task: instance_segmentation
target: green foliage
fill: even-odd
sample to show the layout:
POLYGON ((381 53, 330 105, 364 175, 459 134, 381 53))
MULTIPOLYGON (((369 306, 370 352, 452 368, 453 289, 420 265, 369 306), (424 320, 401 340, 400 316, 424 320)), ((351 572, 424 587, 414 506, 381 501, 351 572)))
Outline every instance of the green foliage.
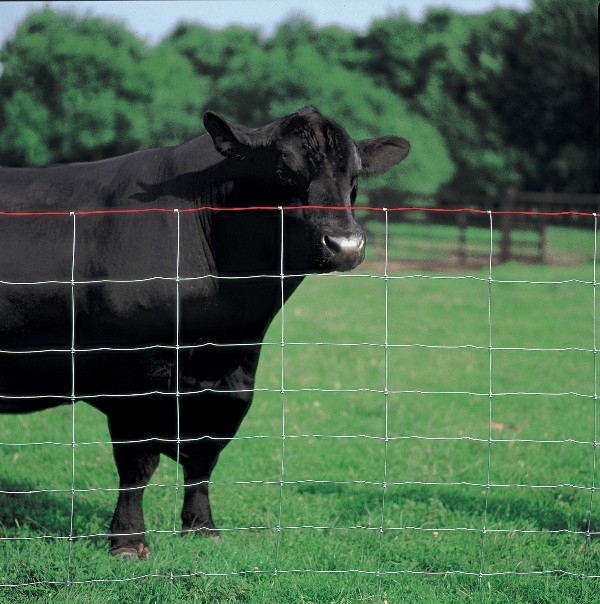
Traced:
POLYGON ((363 70, 370 74, 382 85, 386 86, 399 93, 405 98, 412 99, 417 91, 421 89, 425 80, 427 73, 426 65, 422 63, 428 58, 424 53, 425 48, 419 24, 409 18, 405 13, 400 12, 381 20, 375 20, 371 25, 366 35, 357 39, 356 43, 365 56, 362 65, 363 70))
POLYGON ((293 15, 284 22, 280 24, 272 38, 268 40, 268 48, 282 47, 291 52, 300 47, 305 46, 311 47, 324 59, 329 63, 340 64, 345 67, 354 68, 363 63, 367 58, 366 52, 359 47, 356 36, 351 32, 338 26, 332 26, 318 27, 308 19, 301 14, 293 15))
POLYGON ((490 82, 497 86, 498 73, 502 64, 502 46, 505 42, 504 32, 510 31, 511 24, 516 18, 516 13, 498 9, 484 15, 464 15, 445 10, 429 10, 422 24, 414 23, 402 14, 374 23, 362 42, 370 51, 370 58, 365 66, 392 89, 405 98, 442 133, 457 169, 450 186, 459 190, 480 191, 495 195, 507 184, 517 182, 518 177, 513 164, 513 155, 506 147, 499 132, 499 121, 481 90, 490 82))
POLYGON ((14 38, 8 41, 2 53, 3 71, 0 81, 0 156, 2 163, 19 165, 61 161, 97 159, 130 151, 159 142, 180 142, 173 139, 200 127, 199 110, 208 85, 195 76, 188 63, 176 52, 163 46, 151 49, 121 25, 97 18, 79 18, 69 13, 54 12, 47 9, 31 15, 20 25, 14 38))
POLYGON ((71 13, 60 14, 46 10, 31 16, 19 27, 15 39, 8 42, 3 55, 4 71, 2 75, 0 93, 3 99, 1 119, 1 143, 4 159, 16 163, 30 163, 78 157, 85 158, 102 156, 103 152, 118 152, 143 142, 142 107, 148 102, 147 83, 137 69, 145 52, 143 44, 119 27, 99 20, 77 20, 71 13), (19 138, 13 137, 24 124, 36 129, 37 137, 20 138, 25 143, 34 142, 36 146, 19 145, 19 138))
POLYGON ((575 192, 600 191, 598 167, 599 126, 598 115, 599 96, 598 73, 598 9, 596 0, 581 0, 566 3, 559 0, 536 0, 530 13, 521 16, 513 35, 520 40, 518 46, 505 45, 506 58, 500 76, 504 85, 493 91, 488 89, 488 97, 494 100, 503 119, 504 135, 518 151, 523 186, 532 190, 571 191, 575 192))
POLYGON ((239 26, 234 25, 220 30, 215 30, 196 24, 189 24, 184 22, 178 25, 172 33, 162 43, 173 47, 190 62, 197 74, 207 76, 215 80, 221 77, 229 71, 231 62, 237 55, 246 53, 255 46, 259 44, 259 35, 257 31, 239 26))
POLYGON ((147 108, 146 119, 149 137, 149 146, 177 145, 198 135, 203 129, 201 118, 202 110, 210 93, 211 81, 208 77, 196 74, 190 64, 169 44, 165 42, 149 51, 146 69, 152 80, 152 99, 147 108))
POLYGON ((413 23, 403 13, 374 23, 358 44, 369 52, 363 67, 426 116, 443 135, 457 170, 449 188, 497 194, 508 185, 518 185, 529 190, 598 191, 598 118, 597 5, 593 0, 566 2, 559 0, 541 0, 527 13, 498 9, 479 15, 463 15, 447 9, 428 11, 423 23, 413 23))
POLYGON ((181 23, 157 46, 152 48, 118 23, 45 9, 27 17, 0 53, 0 163, 17 165, 100 158, 148 146, 177 144, 202 132, 201 113, 207 108, 223 112, 229 118, 254 127, 311 103, 342 124, 356 138, 398 134, 412 142, 412 152, 398 169, 365 183, 363 188, 372 198, 377 190, 391 200, 401 189, 429 193, 444 188, 497 195, 509 184, 529 189, 582 192, 599 191, 597 19, 596 0, 536 0, 529 12, 499 9, 482 14, 461 14, 448 9, 429 10, 420 23, 399 12, 373 22, 365 35, 334 26, 319 27, 300 14, 291 16, 268 38, 255 29, 235 26, 217 30, 191 23, 181 23))

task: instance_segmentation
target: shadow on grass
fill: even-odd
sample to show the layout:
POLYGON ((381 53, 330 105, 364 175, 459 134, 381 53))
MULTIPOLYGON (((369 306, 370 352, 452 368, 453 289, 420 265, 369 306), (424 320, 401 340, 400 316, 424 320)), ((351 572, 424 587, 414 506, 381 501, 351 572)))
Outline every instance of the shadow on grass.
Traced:
MULTIPOLYGON (((482 522, 484 511, 487 507, 487 526, 494 524, 543 531, 588 531, 589 494, 567 489, 556 489, 552 493, 529 489, 524 492, 503 489, 495 491, 486 501, 485 488, 457 485, 449 486, 427 485, 395 485, 388 488, 385 497, 386 508, 393 510, 405 510, 404 523, 425 528, 441 528, 456 522, 457 518, 469 520, 475 528, 478 522, 482 522)), ((330 483, 296 485, 295 489, 298 493, 326 496, 337 495, 343 503, 339 506, 341 511, 337 524, 353 524, 370 515, 380 523, 381 496, 374 496, 374 487, 365 487, 354 485, 330 483)), ((592 516, 589 528, 593 538, 600 537, 600 519, 597 513, 592 516)))
MULTIPOLYGON (((475 487, 424 485, 390 486, 385 495, 386 519, 398 518, 397 525, 442 528, 460 524, 476 528, 481 524, 486 503, 484 489, 475 487)), ((528 490, 524 493, 502 490, 496 492, 487 500, 487 523, 489 527, 496 526, 520 528, 543 531, 588 531, 589 494, 561 488, 551 493, 528 490)), ((68 537, 71 530, 71 492, 35 492, 35 486, 28 482, 3 480, 0 484, 0 537, 16 538, 49 536, 68 537)), ((381 489, 371 486, 325 483, 295 485, 292 490, 301 495, 313 496, 315 501, 309 505, 330 507, 335 496, 336 526, 360 524, 379 525, 381 518, 381 489)), ((74 534, 103 534, 108 528, 114 507, 113 503, 76 494, 74 505, 74 534)), ((597 513, 592 516, 589 529, 595 538, 600 537, 600 520, 597 513)))
MULTIPOLYGON (((68 537, 71 531, 71 492, 36 491, 36 486, 29 482, 4 480, 0 480, 0 537, 32 537, 49 536, 68 537)), ((86 529, 90 532, 97 532, 97 527, 107 527, 99 531, 104 531, 109 526, 113 508, 101 505, 95 505, 76 492, 73 509, 73 516, 75 523, 75 534, 86 529)))

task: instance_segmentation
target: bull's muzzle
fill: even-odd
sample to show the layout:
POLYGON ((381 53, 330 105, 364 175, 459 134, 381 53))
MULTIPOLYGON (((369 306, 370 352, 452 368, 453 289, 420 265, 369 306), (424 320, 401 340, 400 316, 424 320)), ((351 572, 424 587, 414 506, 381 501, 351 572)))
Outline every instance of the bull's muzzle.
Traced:
POLYGON ((365 250, 365 238, 363 233, 349 236, 343 236, 323 235, 321 239, 322 244, 329 256, 329 261, 335 270, 346 271, 354 268, 363 261, 365 250))

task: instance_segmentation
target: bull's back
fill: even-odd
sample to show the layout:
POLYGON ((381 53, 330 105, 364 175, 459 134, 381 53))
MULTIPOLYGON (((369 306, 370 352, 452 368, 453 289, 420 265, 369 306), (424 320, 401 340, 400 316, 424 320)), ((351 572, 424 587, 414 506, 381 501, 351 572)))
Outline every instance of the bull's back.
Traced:
POLYGON ((172 152, 168 147, 138 151, 125 155, 97 161, 57 164, 45 166, 16 168, 0 166, 0 212, 61 212, 101 210, 112 206, 116 207, 132 193, 139 181, 145 182, 162 178, 164 174, 164 166, 172 152))

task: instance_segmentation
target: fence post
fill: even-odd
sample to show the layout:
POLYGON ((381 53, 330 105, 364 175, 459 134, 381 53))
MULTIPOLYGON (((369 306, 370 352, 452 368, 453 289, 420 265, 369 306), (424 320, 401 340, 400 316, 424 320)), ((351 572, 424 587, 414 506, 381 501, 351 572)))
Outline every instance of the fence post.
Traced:
POLYGON ((542 264, 547 260, 548 254, 549 243, 548 242, 548 229, 547 218, 544 216, 539 216, 539 260, 542 264))
MULTIPOLYGON (((501 230, 500 259, 501 262, 508 262, 511 258, 511 250, 512 244, 511 237, 513 225, 513 220, 514 216, 510 214, 501 214, 501 230)), ((516 199, 518 194, 517 190, 514 186, 510 186, 505 191, 500 200, 500 210, 503 212, 510 212, 514 211, 516 199)))
POLYGON ((467 212, 463 211, 457 213, 457 225, 459 230, 458 243, 458 262, 461 267, 466 265, 467 252, 466 248, 467 242, 467 235, 468 219, 467 212))

